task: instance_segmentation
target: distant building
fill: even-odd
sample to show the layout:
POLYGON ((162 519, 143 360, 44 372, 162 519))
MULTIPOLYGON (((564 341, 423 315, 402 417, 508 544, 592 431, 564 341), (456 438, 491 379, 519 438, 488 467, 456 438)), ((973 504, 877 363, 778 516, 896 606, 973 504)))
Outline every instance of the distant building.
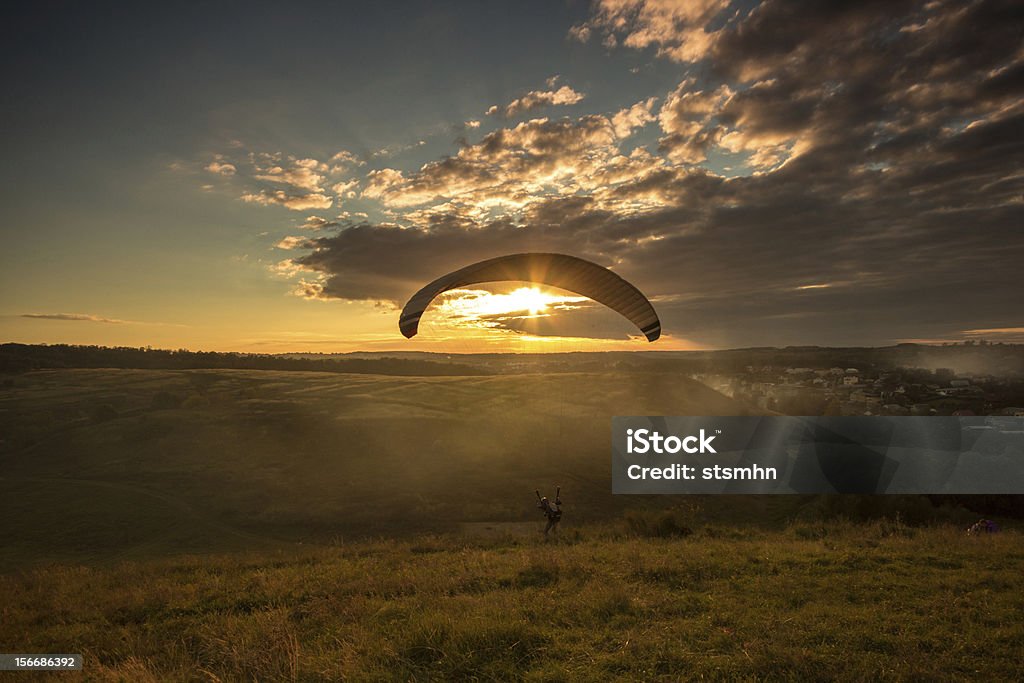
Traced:
POLYGON ((859 384, 859 377, 855 375, 848 375, 843 378, 843 385, 848 386, 853 386, 859 384))

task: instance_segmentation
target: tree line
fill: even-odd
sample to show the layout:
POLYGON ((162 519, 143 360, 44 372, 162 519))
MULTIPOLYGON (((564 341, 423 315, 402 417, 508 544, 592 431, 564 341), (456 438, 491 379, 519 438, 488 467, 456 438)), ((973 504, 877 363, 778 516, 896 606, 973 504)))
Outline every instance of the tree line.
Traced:
POLYGON ((82 368, 155 369, 230 369, 304 371, 411 376, 474 375, 489 374, 483 369, 455 363, 443 363, 426 360, 397 358, 351 359, 329 358, 291 358, 260 354, 155 349, 149 348, 66 345, 30 345, 14 343, 0 344, 0 373, 18 373, 43 369, 82 368))

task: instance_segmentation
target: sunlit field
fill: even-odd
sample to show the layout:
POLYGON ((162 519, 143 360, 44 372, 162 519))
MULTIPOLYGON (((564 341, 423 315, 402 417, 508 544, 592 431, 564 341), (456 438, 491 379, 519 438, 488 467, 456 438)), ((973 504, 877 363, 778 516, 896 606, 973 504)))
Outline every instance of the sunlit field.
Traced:
POLYGON ((56 567, 0 577, 0 590, 5 596, 0 643, 34 651, 83 652, 88 679, 116 681, 259 680, 324 681, 353 680, 824 680, 1013 680, 1021 677, 1024 543, 1016 532, 985 538, 968 537, 955 528, 914 529, 886 521, 867 525, 797 524, 778 530, 704 528, 677 538, 637 537, 607 526, 568 530, 558 542, 544 543, 535 538, 466 539, 452 536, 358 542, 339 546, 121 563, 106 568, 56 567))
POLYGON ((610 494, 609 417, 618 414, 745 414, 753 410, 680 375, 618 372, 419 377, 264 371, 49 370, 15 375, 0 393, 0 596, 0 651, 82 652, 85 680, 164 681, 209 680, 587 680, 774 679, 921 680, 940 678, 1014 679, 1021 676, 1024 542, 1013 528, 983 539, 962 532, 975 515, 898 497, 615 497, 610 494), (566 514, 557 535, 545 540, 533 489, 550 493, 560 484, 566 514))

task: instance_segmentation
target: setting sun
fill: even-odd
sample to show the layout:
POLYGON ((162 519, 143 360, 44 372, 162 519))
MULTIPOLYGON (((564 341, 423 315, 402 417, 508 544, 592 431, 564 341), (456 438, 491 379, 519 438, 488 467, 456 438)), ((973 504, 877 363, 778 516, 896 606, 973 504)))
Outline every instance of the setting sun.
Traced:
POLYGON ((552 307, 571 307, 587 300, 585 297, 555 294, 533 287, 521 287, 506 293, 497 293, 484 290, 472 290, 466 289, 452 290, 449 298, 440 305, 443 315, 468 321, 477 321, 495 316, 534 317, 544 314, 552 307))
POLYGON ((543 311, 547 308, 548 302, 547 296, 539 290, 535 288, 520 288, 507 295, 509 305, 513 307, 512 310, 518 311, 527 310, 532 317, 543 311))

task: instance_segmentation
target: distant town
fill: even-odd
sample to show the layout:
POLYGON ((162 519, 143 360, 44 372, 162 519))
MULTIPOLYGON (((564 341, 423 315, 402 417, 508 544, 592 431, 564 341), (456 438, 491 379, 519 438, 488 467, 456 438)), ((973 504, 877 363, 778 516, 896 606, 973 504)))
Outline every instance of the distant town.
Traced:
POLYGON ((887 369, 848 367, 789 367, 749 365, 740 373, 694 373, 694 378, 730 397, 768 410, 794 415, 881 415, 904 416, 950 415, 957 416, 988 415, 1024 416, 1024 380, 983 374, 959 373, 950 368, 901 368, 887 369))

